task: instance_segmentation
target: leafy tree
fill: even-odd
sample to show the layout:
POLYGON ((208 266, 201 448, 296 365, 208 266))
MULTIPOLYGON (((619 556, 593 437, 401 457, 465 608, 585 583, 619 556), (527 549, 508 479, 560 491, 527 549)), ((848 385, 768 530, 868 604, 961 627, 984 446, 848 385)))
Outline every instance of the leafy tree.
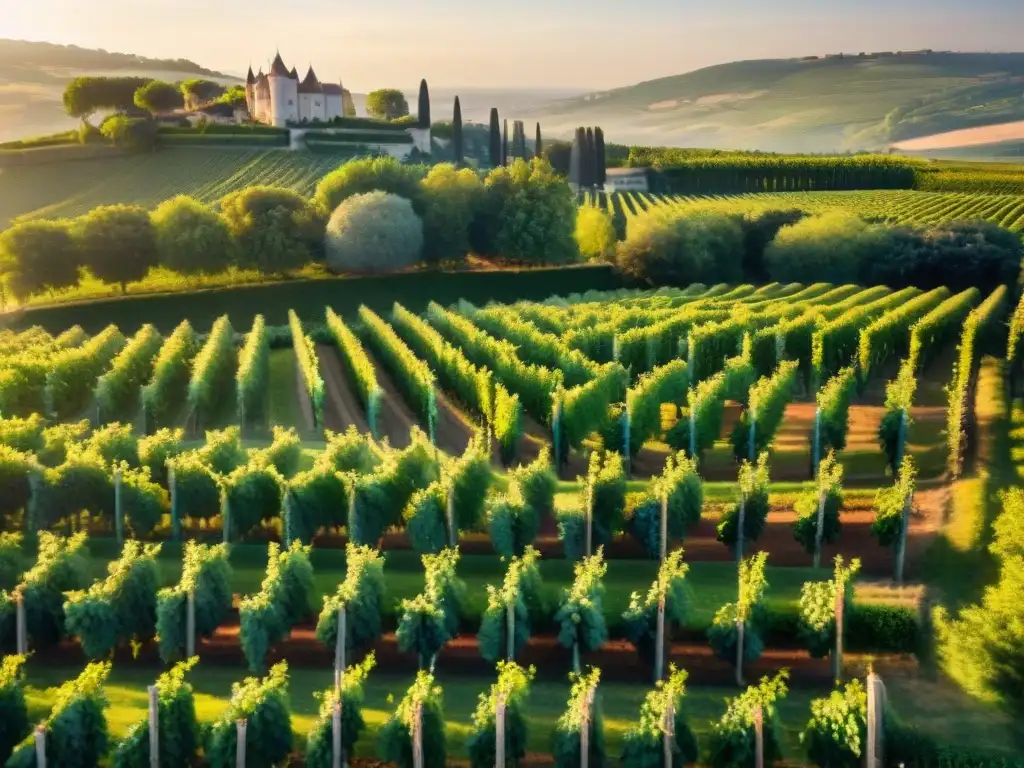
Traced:
POLYGON ((423 203, 423 191, 420 185, 425 169, 421 166, 408 166, 391 157, 358 159, 346 163, 320 179, 313 198, 327 216, 343 202, 354 195, 380 191, 399 196, 411 201, 417 213, 422 213, 423 203))
POLYGON ((596 651, 609 638, 603 610, 604 576, 608 568, 603 558, 603 550, 599 548, 595 555, 582 559, 574 565, 574 580, 571 588, 564 592, 561 605, 555 616, 559 628, 558 641, 564 647, 573 651, 573 670, 580 672, 580 653, 596 651))
POLYGON ((319 259, 323 251, 324 222, 317 208, 305 198, 290 189, 256 186, 242 189, 224 196, 219 203, 221 213, 239 248, 239 262, 241 266, 256 269, 268 274, 287 273, 319 259))
MULTIPOLYGON (((166 765, 188 765, 194 762, 201 744, 200 727, 196 714, 193 686, 184 679, 198 661, 198 656, 177 664, 170 670, 159 676, 156 682, 157 693, 159 763, 166 765)), ((116 747, 111 763, 114 768, 145 768, 150 765, 149 721, 147 717, 134 724, 123 741, 116 747)))
POLYGON ((424 768, 445 768, 447 755, 442 693, 440 686, 436 686, 432 673, 421 670, 394 712, 382 728, 380 734, 380 758, 401 768, 413 768, 413 743, 414 727, 419 714, 421 743, 424 768))
POLYGON ((329 268, 337 272, 365 272, 396 271, 413 266, 420 260, 423 249, 423 225, 407 199, 380 191, 375 191, 348 198, 336 208, 328 223, 325 238, 326 261, 329 268))
POLYGON ((6 761, 16 747, 30 732, 29 715, 23 686, 25 679, 23 667, 27 657, 11 654, 4 656, 0 665, 0 759, 6 761))
POLYGON ((463 127, 461 107, 459 97, 456 95, 454 105, 451 142, 452 142, 454 164, 459 167, 464 161, 463 127))
POLYGON ((418 98, 418 110, 417 115, 419 128, 424 129, 429 128, 431 124, 430 100, 428 86, 426 80, 422 79, 420 84, 418 98))
POLYGON ((156 123, 148 118, 133 118, 120 114, 115 114, 105 119, 99 129, 101 134, 115 146, 134 152, 140 152, 152 150, 155 144, 157 134, 156 123))
POLYGON ((496 232, 491 251, 513 262, 554 264, 572 262, 577 258, 578 252, 574 237, 577 210, 571 190, 565 182, 556 176, 547 161, 533 159, 529 164, 519 159, 509 167, 493 170, 487 178, 488 193, 497 192, 499 199, 505 195, 496 218, 496 232))
POLYGON ((424 194, 424 214, 423 219, 424 241, 424 253, 428 261, 443 263, 463 260, 470 249, 469 234, 470 227, 484 193, 484 187, 478 175, 471 169, 457 170, 454 165, 445 163, 433 166, 422 183, 424 194))
POLYGON ((191 197, 179 196, 166 201, 157 207, 151 218, 156 234, 160 265, 184 275, 209 274, 222 272, 236 261, 236 244, 226 223, 216 212, 191 197))
POLYGON ((496 168, 503 165, 501 153, 502 149, 500 130, 499 114, 497 108, 492 108, 490 113, 489 130, 489 156, 491 167, 496 168))
POLYGON ((401 90, 390 88, 376 90, 367 94, 365 105, 367 113, 372 117, 381 118, 391 120, 405 116, 409 114, 409 106, 401 90))
POLYGON ((597 694, 600 672, 596 667, 585 673, 570 673, 571 689, 566 710, 557 722, 552 752, 557 766, 578 766, 582 764, 581 757, 582 746, 581 734, 587 728, 588 744, 588 764, 597 768, 604 768, 606 760, 603 718, 597 694))
POLYGON ((543 146, 543 152, 536 153, 547 160, 552 167, 554 171, 563 177, 570 176, 571 159, 573 144, 569 142, 559 141, 546 141, 543 146))
POLYGON ((667 648, 671 635, 671 625, 684 626, 689 609, 690 597, 685 582, 688 566, 683 561, 683 549, 677 549, 667 556, 660 566, 657 578, 645 595, 635 591, 631 594, 629 606, 623 614, 626 636, 636 648, 642 659, 650 663, 659 664, 656 655, 659 605, 664 602, 664 643, 667 648))
POLYGON ((525 709, 530 685, 535 673, 534 668, 524 669, 511 661, 499 661, 497 665, 498 678, 487 693, 480 694, 478 704, 472 719, 472 728, 467 743, 472 768, 491 768, 496 765, 497 755, 496 740, 498 707, 502 706, 504 715, 503 729, 504 737, 504 765, 515 765, 526 756, 528 736, 528 726, 525 709))
POLYGON ((168 82, 153 80, 138 89, 133 96, 136 107, 146 110, 155 115, 170 112, 184 107, 184 98, 182 90, 168 82))
POLYGON ((694 211, 682 213, 673 213, 664 217, 652 216, 643 217, 630 223, 626 239, 618 247, 616 262, 620 271, 634 282, 650 286, 665 285, 683 287, 696 283, 739 282, 742 277, 742 231, 732 216, 712 211, 694 211))
POLYGON ((687 674, 686 670, 678 670, 671 665, 668 680, 657 680, 655 689, 647 693, 641 706, 638 721, 625 733, 622 761, 624 765, 639 768, 662 768, 665 764, 664 741, 667 735, 670 741, 671 765, 665 768, 679 768, 696 763, 698 759, 698 748, 696 736, 689 724, 683 704, 687 674))
POLYGON ((742 678, 742 664, 756 661, 763 651, 764 645, 761 630, 764 619, 762 604, 764 590, 767 585, 764 573, 768 553, 762 552, 749 559, 740 562, 738 576, 738 598, 736 602, 726 604, 718 610, 708 631, 709 641, 717 657, 734 665, 739 682, 742 678), (740 625, 744 629, 741 637, 739 630, 740 625))
POLYGON ((734 506, 727 510, 718 526, 717 539, 728 547, 737 549, 737 558, 741 557, 745 542, 754 543, 759 539, 765 527, 769 506, 768 487, 769 489, 768 456, 766 451, 759 456, 756 466, 745 460, 741 464, 739 474, 739 498, 734 506), (737 546, 739 537, 743 541, 737 546), (742 528, 742 537, 738 534, 742 528))
POLYGON ((912 456, 905 456, 892 486, 878 489, 875 499, 876 520, 872 525, 872 534, 882 547, 895 547, 897 551, 895 574, 898 581, 902 579, 902 564, 909 524, 909 513, 912 506, 916 486, 917 468, 912 456))
POLYGON ((436 655, 446 642, 457 636, 465 593, 465 584, 455 575, 460 552, 456 549, 446 549, 437 555, 422 555, 425 577, 425 591, 413 599, 403 600, 401 604, 402 612, 396 634, 400 650, 404 652, 416 652, 421 669, 431 666, 436 655))
MULTIPOLYGON (((842 593, 844 609, 851 607, 853 600, 853 580, 860 568, 860 561, 854 558, 848 567, 844 567, 842 556, 836 556, 833 579, 826 581, 813 581, 805 582, 801 590, 799 635, 813 658, 824 658, 836 650, 836 611, 838 595, 842 593)), ((840 672, 838 659, 835 672, 840 672)), ((833 675, 838 679, 839 675, 833 675)))
POLYGON ((781 725, 777 705, 788 693, 787 685, 788 671, 783 669, 773 680, 765 676, 758 685, 748 687, 742 694, 727 701, 725 714, 714 726, 710 739, 709 765, 713 768, 754 768, 756 744, 755 720, 756 710, 760 708, 763 726, 764 764, 770 765, 781 757, 781 725))
POLYGON ((592 206, 583 206, 578 210, 575 233, 575 239, 581 255, 588 260, 614 261, 617 238, 611 216, 606 210, 592 206))
POLYGON ((124 292, 128 282, 142 280, 153 266, 157 266, 157 241, 156 232, 148 212, 143 208, 135 206, 115 205, 98 207, 74 222, 72 226, 72 234, 79 250, 81 262, 96 277, 106 282, 119 284, 124 292))
POLYGON ((489 661, 494 662, 502 658, 512 659, 528 642, 530 635, 530 613, 539 614, 541 610, 541 578, 538 564, 540 554, 532 547, 527 547, 523 557, 512 557, 501 588, 487 585, 488 601, 478 636, 481 655, 489 661))
POLYGON ((797 520, 794 524, 794 537, 809 554, 814 554, 816 565, 820 555, 820 547, 822 543, 832 544, 838 539, 840 531, 840 512, 844 498, 842 489, 843 467, 836 458, 834 451, 830 451, 819 465, 816 487, 801 495, 795 505, 797 520))
POLYGON ((336 648, 339 627, 338 614, 341 609, 345 609, 345 649, 361 652, 369 648, 382 635, 382 617, 385 586, 383 556, 378 550, 349 543, 346 548, 346 576, 334 595, 325 596, 323 608, 317 621, 316 638, 330 648, 336 648))
MULTIPOLYGON (((305 756, 305 765, 309 768, 330 768, 333 764, 333 713, 340 708, 341 746, 342 756, 353 755, 356 743, 365 727, 362 711, 365 681, 375 665, 375 656, 371 652, 361 663, 347 669, 341 680, 340 690, 334 687, 316 694, 320 701, 318 717, 309 733, 305 756)), ((342 764, 346 763, 343 756, 342 764)))
MULTIPOLYGON (((214 81, 200 78, 191 78, 183 81, 180 85, 180 90, 188 107, 193 109, 224 95, 226 91, 224 86, 214 81)), ((244 100, 244 88, 242 88, 243 98, 244 100)), ((232 90, 240 87, 235 85, 232 90)))
POLYGON ((246 736, 246 765, 256 768, 269 768, 283 763, 293 747, 293 736, 290 719, 290 705, 287 691, 288 677, 288 664, 283 661, 275 665, 264 678, 247 677, 241 684, 233 684, 230 703, 217 720, 209 726, 204 754, 211 768, 230 768, 237 765, 237 720, 245 719, 248 725, 246 736))
POLYGON ((811 717, 799 739, 807 751, 807 755, 812 764, 824 768, 857 768, 864 763, 864 750, 867 740, 867 694, 862 683, 855 678, 844 685, 839 685, 827 698, 815 699, 811 701, 811 717))
POLYGON ((65 88, 63 102, 66 113, 70 116, 85 119, 100 110, 126 111, 135 108, 135 92, 150 82, 152 78, 142 77, 104 77, 80 76, 71 80, 65 88))
POLYGON ((52 292, 75 285, 78 280, 79 253, 67 223, 39 220, 16 223, 0 235, 0 271, 6 274, 7 284, 16 297, 23 299, 44 290, 52 292))

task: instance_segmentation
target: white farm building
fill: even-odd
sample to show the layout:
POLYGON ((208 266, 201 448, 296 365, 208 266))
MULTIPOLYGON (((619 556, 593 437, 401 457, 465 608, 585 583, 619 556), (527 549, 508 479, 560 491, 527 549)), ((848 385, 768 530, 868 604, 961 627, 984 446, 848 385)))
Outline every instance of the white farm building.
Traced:
POLYGON ((342 84, 320 83, 311 65, 304 79, 300 81, 295 67, 289 71, 278 52, 272 63, 269 74, 264 74, 261 69, 257 75, 249 68, 245 86, 247 107, 253 121, 284 128, 287 124, 317 121, 328 121, 345 115, 344 92, 342 84))

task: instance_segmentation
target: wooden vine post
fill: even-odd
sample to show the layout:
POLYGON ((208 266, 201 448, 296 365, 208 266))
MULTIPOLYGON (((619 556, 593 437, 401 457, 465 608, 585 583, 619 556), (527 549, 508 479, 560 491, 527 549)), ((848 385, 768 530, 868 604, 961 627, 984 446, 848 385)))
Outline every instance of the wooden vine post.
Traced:
POLYGON ((763 722, 763 709, 761 705, 757 704, 754 710, 755 744, 755 768, 764 768, 764 745, 763 722))
POLYGON ((332 768, 342 768, 345 762, 342 745, 342 731, 341 727, 342 717, 342 706, 340 692, 338 690, 338 699, 335 703, 332 713, 332 768))
POLYGON ((119 466, 113 473, 114 503, 115 529, 117 542, 119 546, 123 546, 124 542, 124 514, 122 496, 122 472, 119 466))
POLYGON ((245 768, 246 764, 246 744, 247 720, 243 718, 236 720, 236 734, 237 738, 236 747, 236 768, 245 768))
POLYGON ((690 408, 689 419, 689 458, 696 459, 697 449, 697 431, 696 427, 697 411, 696 403, 690 408))
POLYGON ((283 524, 284 542, 285 548, 290 548, 292 542, 294 538, 291 497, 291 492, 286 487, 282 494, 282 510, 283 524))
POLYGON ((196 646, 196 628, 195 605, 195 597, 194 590, 190 589, 187 593, 186 604, 186 658, 191 658, 195 656, 196 646))
POLYGON ((750 413, 750 423, 748 441, 748 460, 753 463, 756 459, 756 434, 757 414, 755 409, 751 406, 750 413))
POLYGON ((589 477, 585 491, 585 523, 586 527, 585 534, 585 555, 588 557, 592 555, 593 550, 592 546, 593 534, 593 484, 589 477))
POLYGON ((515 601, 510 601, 506 606, 507 652, 507 660, 514 661, 515 637, 515 601))
POLYGON ((495 730, 496 768, 504 768, 506 764, 505 757, 505 717, 506 707, 504 698, 504 694, 499 693, 496 703, 495 716, 495 730))
POLYGON ((458 541, 455 521, 454 508, 454 481, 447 490, 446 499, 446 517, 448 530, 449 546, 453 548, 457 547, 458 541))
POLYGON ((837 577, 835 607, 834 605, 835 619, 835 647, 833 657, 833 679, 837 681, 842 680, 843 672, 843 643, 845 604, 845 580, 840 573, 837 577))
POLYGON ((16 653, 25 657, 28 653, 28 646, 26 614, 24 595, 20 587, 14 591, 14 596, 16 604, 16 653))
POLYGON ((663 756, 664 768, 673 768, 672 753, 672 744, 674 733, 674 702, 670 693, 667 697, 664 717, 664 721, 662 725, 663 756))
POLYGON ((660 585, 662 591, 659 597, 657 619, 656 642, 654 673, 654 681, 662 680, 664 666, 666 639, 665 604, 664 583, 660 585))
POLYGON ((661 501, 660 528, 660 559, 663 563, 667 555, 667 545, 668 535, 667 531, 668 517, 668 492, 663 490, 661 501))
POLYGON ((180 541, 181 535, 181 525, 178 507, 178 498, 176 476, 174 465, 168 462, 167 466, 172 530, 172 536, 174 541, 180 541))
POLYGON ((746 488, 741 486, 741 496, 736 536, 735 551, 737 563, 742 560, 743 555, 745 532, 745 520, 747 493, 746 488))
POLYGON ((36 768, 47 768, 46 747, 46 728, 45 724, 40 724, 36 726, 34 733, 34 738, 36 762, 36 768))
POLYGON ((821 459, 821 407, 817 406, 815 410, 815 418, 813 431, 812 452, 812 478, 817 477, 817 475, 821 459))
POLYGON ((593 703, 594 699, 594 689, 592 688, 588 691, 584 701, 585 708, 581 718, 580 741, 580 768, 588 768, 589 764, 590 740, 590 735, 593 703))
POLYGON ((737 641, 737 647, 735 665, 735 679, 737 686, 744 687, 743 670, 745 621, 746 615, 746 607, 744 602, 745 594, 742 570, 739 570, 739 577, 736 621, 737 641))
POLYGON ((150 768, 159 768, 159 720, 158 697, 158 688, 154 684, 147 687, 149 711, 148 721, 149 735, 149 750, 150 758, 149 760, 150 768))
POLYGON ((897 545, 897 549, 894 578, 898 584, 903 585, 905 561, 906 547, 910 515, 913 499, 913 490, 911 489, 905 496, 901 518, 900 532, 897 545))
POLYGON ((413 720, 412 748, 413 752, 413 768, 424 768, 424 756, 422 738, 422 702, 417 701, 414 709, 413 720))
POLYGON ((221 487, 221 510, 222 524, 223 544, 230 544, 230 504, 226 488, 221 487))
POLYGON ((335 652, 335 688, 340 692, 341 683, 346 667, 347 623, 347 609, 344 604, 339 607, 337 622, 337 634, 335 652))
POLYGON ((881 768, 884 764, 884 712, 886 704, 885 688, 879 676, 872 669, 867 676, 867 723, 866 768, 881 768))

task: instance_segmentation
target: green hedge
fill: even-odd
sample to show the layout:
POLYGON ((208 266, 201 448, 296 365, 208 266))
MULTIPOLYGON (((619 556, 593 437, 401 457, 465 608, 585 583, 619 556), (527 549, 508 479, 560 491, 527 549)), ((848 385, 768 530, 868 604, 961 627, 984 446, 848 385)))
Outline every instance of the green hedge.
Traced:
POLYGON ((289 127, 300 128, 338 128, 361 129, 379 131, 404 132, 407 126, 397 125, 389 121, 362 117, 339 117, 327 122, 317 121, 302 123, 289 123, 289 127))
POLYGON ((234 146, 253 146, 266 147, 289 146, 289 138, 287 134, 277 135, 249 134, 217 134, 184 133, 180 134, 158 134, 158 144, 162 146, 187 145, 234 146))
POLYGON ((449 305, 463 298, 475 304, 537 300, 591 290, 605 291, 619 288, 619 278, 610 265, 471 272, 416 272, 376 276, 331 278, 236 286, 183 294, 170 293, 109 298, 91 302, 32 307, 7 320, 12 328, 26 329, 36 324, 56 334, 78 323, 86 332, 96 334, 109 324, 116 324, 123 333, 134 333, 146 322, 169 334, 186 317, 197 328, 210 327, 220 315, 227 313, 235 327, 250 328, 256 314, 264 314, 268 325, 285 325, 289 308, 295 308, 303 320, 322 323, 324 306, 331 306, 338 313, 352 318, 361 304, 386 314, 397 300, 413 313, 423 311, 430 300, 449 305))
POLYGON ((310 131, 304 135, 307 142, 311 140, 316 143, 330 143, 364 145, 383 144, 413 144, 413 137, 407 132, 398 133, 393 131, 385 132, 331 133, 320 131, 310 131))
POLYGON ((263 125, 251 125, 208 123, 204 127, 162 126, 157 129, 158 136, 175 135, 242 135, 249 136, 264 135, 286 137, 290 134, 287 129, 263 125))

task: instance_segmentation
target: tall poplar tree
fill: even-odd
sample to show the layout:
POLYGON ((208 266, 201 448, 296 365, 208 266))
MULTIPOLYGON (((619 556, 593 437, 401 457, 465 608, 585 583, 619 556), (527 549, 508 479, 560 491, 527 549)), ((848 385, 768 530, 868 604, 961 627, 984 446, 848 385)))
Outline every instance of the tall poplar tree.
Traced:
POLYGON ((497 167, 501 165, 501 140, 499 116, 497 108, 492 108, 490 115, 490 125, 489 146, 490 162, 493 167, 497 167))
POLYGON ((586 128, 585 140, 584 185, 589 188, 594 186, 596 172, 595 163, 594 140, 594 133, 592 127, 586 128))
POLYGON ((600 127, 596 127, 594 131, 596 172, 595 175, 595 184, 600 187, 603 187, 606 181, 606 170, 607 172, 605 143, 603 131, 600 127))
POLYGON ((418 128, 429 128, 431 125, 430 102, 428 86, 426 80, 422 79, 420 84, 418 102, 418 128))
POLYGON ((503 122, 502 147, 501 157, 503 166, 507 166, 509 157, 509 148, 508 125, 507 117, 503 122))
POLYGON ((452 144, 454 161, 456 165, 460 165, 464 162, 463 133, 461 107, 459 98, 456 94, 454 105, 452 131, 452 144))
POLYGON ((541 126, 539 122, 536 123, 535 144, 534 153, 536 157, 542 157, 543 153, 542 137, 541 132, 541 126))

